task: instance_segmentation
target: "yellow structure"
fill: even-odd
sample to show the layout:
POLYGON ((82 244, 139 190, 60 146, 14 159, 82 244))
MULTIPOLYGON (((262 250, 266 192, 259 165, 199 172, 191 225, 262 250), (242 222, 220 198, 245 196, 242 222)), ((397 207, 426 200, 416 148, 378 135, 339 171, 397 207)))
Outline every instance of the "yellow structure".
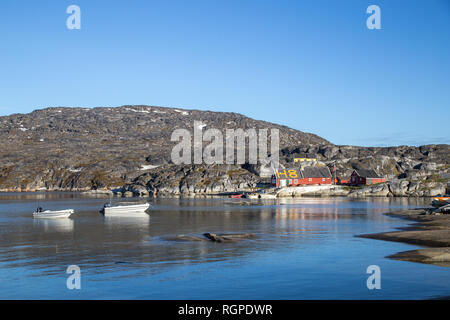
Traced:
POLYGON ((294 163, 300 163, 300 167, 303 171, 304 167, 302 163, 305 162, 313 162, 314 164, 313 163, 314 167, 317 161, 317 159, 315 158, 294 158, 294 163))
POLYGON ((294 163, 299 162, 317 162, 317 159, 315 158, 294 158, 294 163))

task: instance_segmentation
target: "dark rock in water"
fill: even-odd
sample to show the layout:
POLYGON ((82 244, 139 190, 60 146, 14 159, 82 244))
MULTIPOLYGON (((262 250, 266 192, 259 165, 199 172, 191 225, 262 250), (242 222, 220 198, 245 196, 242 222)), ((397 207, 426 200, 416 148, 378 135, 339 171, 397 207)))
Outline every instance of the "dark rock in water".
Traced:
POLYGON ((204 233, 203 235, 210 240, 213 241, 219 242, 219 240, 216 234, 208 233, 204 233))
POLYGON ((251 239, 255 237, 255 235, 250 233, 251 234, 224 234, 204 233, 203 236, 195 236, 179 235, 175 237, 171 237, 167 239, 173 241, 210 241, 222 243, 223 242, 235 242, 247 239, 251 239))
POLYGON ((194 236, 179 235, 175 237, 168 238, 168 240, 177 241, 207 241, 207 239, 203 238, 204 237, 194 236))
POLYGON ((219 235, 211 233, 204 233, 203 235, 208 239, 214 242, 235 242, 246 239, 254 238, 254 234, 223 234, 219 235))

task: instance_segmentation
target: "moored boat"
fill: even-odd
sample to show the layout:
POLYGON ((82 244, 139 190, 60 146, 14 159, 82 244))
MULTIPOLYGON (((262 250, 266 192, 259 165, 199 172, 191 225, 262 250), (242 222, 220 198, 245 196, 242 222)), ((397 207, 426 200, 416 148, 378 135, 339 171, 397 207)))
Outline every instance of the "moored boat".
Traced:
POLYGON ((117 214, 138 213, 145 213, 145 212, 150 206, 149 202, 144 204, 121 204, 117 205, 105 204, 104 207, 100 210, 102 214, 117 214))
POLYGON ((277 198, 277 194, 273 193, 261 192, 256 192, 248 195, 248 198, 251 199, 275 199, 277 198))
POLYGON ((439 208, 443 206, 445 206, 450 204, 450 196, 448 195, 444 195, 446 196, 437 195, 439 196, 434 197, 431 204, 434 207, 439 208))
POLYGON ((260 195, 261 199, 276 199, 277 197, 277 195, 276 194, 268 193, 263 193, 260 195))
POLYGON ((38 218, 66 218, 70 217, 70 215, 74 213, 74 209, 68 209, 55 211, 49 210, 44 210, 40 207, 34 212, 33 213, 33 217, 38 218))

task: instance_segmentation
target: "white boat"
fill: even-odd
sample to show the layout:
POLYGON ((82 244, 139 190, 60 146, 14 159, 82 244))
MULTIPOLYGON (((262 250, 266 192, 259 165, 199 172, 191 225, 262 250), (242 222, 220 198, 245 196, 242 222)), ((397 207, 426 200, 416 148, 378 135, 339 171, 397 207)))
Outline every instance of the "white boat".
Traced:
POLYGON ((101 209, 101 213, 106 214, 104 215, 119 214, 140 213, 145 213, 145 212, 150 206, 149 202, 144 204, 132 204, 128 205, 128 204, 117 205, 105 204, 103 208, 101 209))
POLYGON ((263 193, 260 195, 261 199, 277 199, 277 195, 275 194, 265 193, 263 193))
POLYGON ((38 218, 68 218, 71 214, 75 213, 73 209, 69 209, 56 211, 46 210, 42 210, 42 208, 38 208, 34 213, 33 211, 33 217, 38 218))
POLYGON ((250 199, 276 199, 277 197, 277 195, 276 194, 268 193, 251 193, 253 194, 249 194, 248 197, 250 199))

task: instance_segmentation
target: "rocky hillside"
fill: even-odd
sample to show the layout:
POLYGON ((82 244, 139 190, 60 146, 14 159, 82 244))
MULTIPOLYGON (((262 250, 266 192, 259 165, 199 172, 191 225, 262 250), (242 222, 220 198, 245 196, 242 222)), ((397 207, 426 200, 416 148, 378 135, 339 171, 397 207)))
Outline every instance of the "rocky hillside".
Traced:
MULTIPOLYGON (((285 147, 298 144, 306 145, 327 144, 327 141, 313 134, 305 133, 279 125, 251 119, 240 114, 143 106, 123 106, 115 108, 51 108, 40 110, 27 114, 15 114, 0 118, 0 190, 84 190, 102 188, 116 188, 130 182, 143 173, 150 172, 152 177, 161 184, 176 184, 171 175, 186 169, 170 167, 169 172, 165 168, 170 165, 170 153, 176 143, 169 140, 174 129, 183 128, 193 132, 194 121, 201 121, 205 125, 202 129, 216 128, 225 132, 225 128, 259 129, 272 128, 279 129, 281 146, 285 147)), ((247 180, 255 180, 247 170, 250 175, 247 180)), ((240 170, 239 167, 225 170, 240 170)))
POLYGON ((315 146, 307 146, 289 147, 281 150, 282 157, 284 158, 287 165, 293 164, 294 157, 303 156, 314 157, 332 167, 335 165, 339 176, 348 176, 352 173, 353 169, 372 169, 389 180, 399 179, 420 180, 430 178, 441 179, 445 180, 450 172, 450 145, 429 145, 417 147, 408 146, 388 147, 364 147, 325 145, 317 145, 315 146))
POLYGON ((425 195, 416 190, 441 190, 450 179, 450 145, 432 145, 417 147, 368 148, 349 146, 337 146, 318 136, 275 124, 251 119, 240 114, 143 106, 124 106, 115 108, 49 108, 29 113, 0 117, 0 191, 73 190, 117 189, 143 195, 157 193, 183 194, 194 193, 212 193, 241 190, 256 187, 266 180, 272 169, 265 164, 251 165, 176 165, 170 162, 170 154, 176 143, 169 140, 174 129, 183 128, 193 132, 194 121, 203 121, 203 131, 215 127, 224 133, 226 129, 263 129, 278 128, 280 133, 280 162, 283 167, 293 166, 294 157, 315 157, 324 165, 335 166, 340 177, 349 175, 353 169, 365 168, 374 169, 391 181, 392 185, 400 185, 404 195, 425 195))

